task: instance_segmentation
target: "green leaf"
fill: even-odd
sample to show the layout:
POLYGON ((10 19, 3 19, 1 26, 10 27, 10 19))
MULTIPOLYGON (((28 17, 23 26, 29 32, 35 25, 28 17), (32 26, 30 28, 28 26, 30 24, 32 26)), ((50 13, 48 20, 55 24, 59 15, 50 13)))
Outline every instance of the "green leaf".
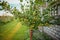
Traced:
POLYGON ((20 0, 20 2, 23 2, 23 0, 20 0))

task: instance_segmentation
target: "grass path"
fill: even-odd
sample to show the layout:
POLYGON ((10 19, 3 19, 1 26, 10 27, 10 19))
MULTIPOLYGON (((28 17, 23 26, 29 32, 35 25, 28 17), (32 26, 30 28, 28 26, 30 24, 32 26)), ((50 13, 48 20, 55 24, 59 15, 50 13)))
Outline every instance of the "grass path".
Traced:
POLYGON ((5 40, 11 40, 16 32, 20 29, 21 25, 20 21, 16 26, 17 27, 14 27, 12 31, 6 36, 5 35, 5 40))

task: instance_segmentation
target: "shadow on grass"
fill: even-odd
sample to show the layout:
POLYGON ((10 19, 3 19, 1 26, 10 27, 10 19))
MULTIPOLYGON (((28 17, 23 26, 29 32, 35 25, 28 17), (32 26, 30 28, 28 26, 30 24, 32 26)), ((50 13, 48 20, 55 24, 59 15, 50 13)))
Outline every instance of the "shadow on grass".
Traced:
POLYGON ((14 20, 5 22, 0 21, 0 26, 3 26, 7 24, 12 22, 14 20))

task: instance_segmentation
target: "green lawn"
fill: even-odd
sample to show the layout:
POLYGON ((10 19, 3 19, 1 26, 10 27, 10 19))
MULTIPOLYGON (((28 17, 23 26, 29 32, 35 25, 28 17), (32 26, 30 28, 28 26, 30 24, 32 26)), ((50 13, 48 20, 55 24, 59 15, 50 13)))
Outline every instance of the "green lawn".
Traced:
MULTIPOLYGON (((14 27, 20 22, 17 20, 13 20, 15 21, 12 21, 8 23, 5 24, 1 23, 0 24, 0 40, 5 40, 5 37, 11 33, 12 30, 13 32, 14 27)), ((26 39, 29 35, 28 32, 29 34, 28 27, 26 25, 22 25, 14 35, 11 40, 28 40, 26 39), (27 34, 28 34, 28 35, 27 36, 27 34)))
POLYGON ((13 39, 16 40, 27 40, 29 36, 28 32, 29 33, 28 27, 27 27, 24 25, 22 25, 22 26, 19 30, 14 36, 13 39))

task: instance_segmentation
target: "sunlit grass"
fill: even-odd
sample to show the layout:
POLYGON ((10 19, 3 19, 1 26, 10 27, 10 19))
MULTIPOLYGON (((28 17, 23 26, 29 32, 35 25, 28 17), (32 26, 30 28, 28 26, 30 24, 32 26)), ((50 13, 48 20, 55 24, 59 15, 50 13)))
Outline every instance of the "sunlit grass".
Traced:
MULTIPOLYGON (((17 20, 15 20, 8 23, 4 24, 2 24, 0 22, 0 38, 1 40, 5 40, 5 39, 13 30, 15 26, 16 28, 16 25, 20 22, 17 20)), ((26 35, 26 33, 28 29, 29 28, 25 25, 20 24, 22 25, 21 28, 18 29, 18 30, 13 36, 11 40, 24 40, 26 37, 27 36, 29 35, 26 35)))
POLYGON ((13 39, 16 40, 28 40, 26 39, 25 39, 27 35, 29 38, 29 34, 27 33, 29 33, 28 28, 26 25, 22 25, 22 26, 19 30, 15 35, 13 39))

